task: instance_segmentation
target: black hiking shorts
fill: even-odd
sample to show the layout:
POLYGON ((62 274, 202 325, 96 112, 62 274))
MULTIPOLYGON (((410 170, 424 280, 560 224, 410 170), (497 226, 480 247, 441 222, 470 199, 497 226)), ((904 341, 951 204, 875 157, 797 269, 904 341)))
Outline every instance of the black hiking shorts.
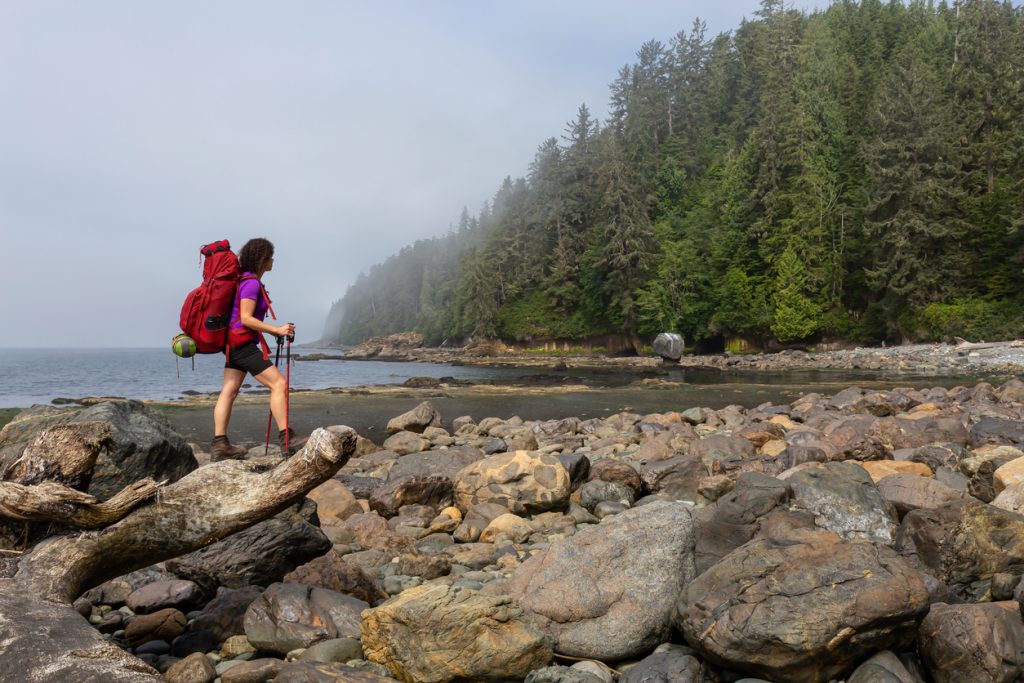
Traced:
POLYGON ((269 359, 264 359, 262 350, 258 343, 255 342, 231 349, 226 356, 225 368, 237 370, 248 373, 254 377, 274 365, 269 359))

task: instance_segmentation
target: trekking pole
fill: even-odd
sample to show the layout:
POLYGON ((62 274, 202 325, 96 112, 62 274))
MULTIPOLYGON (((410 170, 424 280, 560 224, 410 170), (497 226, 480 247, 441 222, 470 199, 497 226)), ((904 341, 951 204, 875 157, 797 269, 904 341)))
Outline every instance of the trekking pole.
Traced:
POLYGON ((285 420, 287 425, 285 433, 285 445, 286 457, 289 450, 290 424, 290 419, 289 415, 290 409, 290 378, 291 358, 290 351, 292 342, 294 338, 292 335, 286 337, 287 342, 286 351, 286 401, 285 420))
MULTIPOLYGON (((273 413, 272 414, 272 408, 269 412, 268 416, 266 432, 265 449, 265 458, 269 451, 269 444, 271 428, 271 421, 273 413)), ((282 345, 282 340, 280 336, 276 336, 277 345, 274 366, 278 368, 282 345)))

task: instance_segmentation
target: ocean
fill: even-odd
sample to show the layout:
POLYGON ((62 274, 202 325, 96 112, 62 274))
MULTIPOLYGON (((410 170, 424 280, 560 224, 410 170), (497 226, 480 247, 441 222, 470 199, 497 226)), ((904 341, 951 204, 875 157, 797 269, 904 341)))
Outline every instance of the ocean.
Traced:
MULTIPOLYGON (((191 359, 178 359, 169 348, 87 349, 0 349, 0 409, 51 403, 56 398, 78 398, 90 396, 115 396, 146 400, 178 400, 188 395, 184 392, 208 393, 220 390, 222 380, 224 359, 222 354, 196 355, 194 372, 191 359)), ((292 388, 305 389, 400 384, 411 377, 451 377, 468 380, 511 378, 522 374, 523 370, 402 362, 322 360, 295 362, 290 370, 292 388)), ((247 377, 252 390, 262 390, 262 385, 247 377)), ((284 373, 285 360, 282 352, 280 367, 284 373)))

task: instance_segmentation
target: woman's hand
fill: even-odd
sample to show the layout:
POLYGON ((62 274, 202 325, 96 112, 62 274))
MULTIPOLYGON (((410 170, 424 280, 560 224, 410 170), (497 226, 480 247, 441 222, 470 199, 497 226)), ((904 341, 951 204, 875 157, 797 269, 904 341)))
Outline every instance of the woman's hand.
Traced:
POLYGON ((280 337, 294 337, 295 331, 295 327, 293 323, 285 323, 287 324, 273 328, 273 334, 280 337))

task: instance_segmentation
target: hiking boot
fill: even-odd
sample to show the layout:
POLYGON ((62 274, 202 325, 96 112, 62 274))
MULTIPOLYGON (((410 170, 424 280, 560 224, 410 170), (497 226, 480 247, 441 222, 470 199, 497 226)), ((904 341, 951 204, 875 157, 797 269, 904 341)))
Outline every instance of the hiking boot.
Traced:
POLYGON ((226 436, 214 438, 211 445, 211 462, 216 462, 221 460, 236 459, 245 459, 248 452, 246 448, 232 446, 226 436))
POLYGON ((298 437, 294 430, 290 427, 285 430, 281 430, 278 435, 279 445, 283 456, 291 456, 300 450, 308 442, 308 437, 298 437), (287 451, 286 450, 286 431, 288 436, 287 451))

